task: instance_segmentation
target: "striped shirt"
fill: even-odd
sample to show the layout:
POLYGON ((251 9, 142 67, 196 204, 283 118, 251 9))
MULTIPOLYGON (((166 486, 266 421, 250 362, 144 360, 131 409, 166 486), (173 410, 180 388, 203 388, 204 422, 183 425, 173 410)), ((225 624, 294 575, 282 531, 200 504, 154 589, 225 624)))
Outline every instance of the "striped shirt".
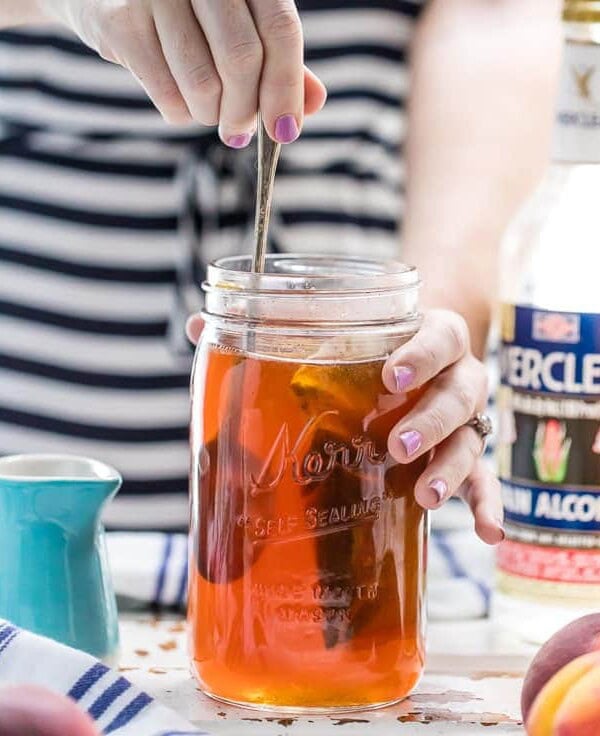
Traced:
MULTIPOLYGON (((183 333, 186 314, 200 305, 199 286, 206 262, 221 256, 249 251, 253 216, 255 151, 231 151, 219 142, 213 129, 168 127, 126 70, 104 61, 62 28, 30 27, 0 33, 0 455, 25 452, 66 452, 94 457, 114 465, 125 475, 124 488, 107 515, 110 526, 133 528, 176 528, 187 519, 187 462, 188 386, 191 352, 183 333)), ((396 255, 402 209, 404 109, 408 88, 407 49, 419 7, 419 0, 302 0, 299 4, 305 29, 307 63, 327 84, 330 98, 323 112, 307 121, 301 140, 284 149, 276 188, 271 248, 284 251, 396 255)))

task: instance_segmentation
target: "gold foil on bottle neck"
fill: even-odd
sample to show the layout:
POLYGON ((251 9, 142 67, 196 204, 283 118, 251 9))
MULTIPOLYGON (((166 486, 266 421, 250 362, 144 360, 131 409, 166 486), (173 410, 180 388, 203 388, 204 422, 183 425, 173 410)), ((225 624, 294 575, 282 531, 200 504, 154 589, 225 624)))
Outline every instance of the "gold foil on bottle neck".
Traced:
POLYGON ((589 23, 600 22, 600 0, 565 0, 563 10, 563 20, 571 22, 576 22, 589 23))

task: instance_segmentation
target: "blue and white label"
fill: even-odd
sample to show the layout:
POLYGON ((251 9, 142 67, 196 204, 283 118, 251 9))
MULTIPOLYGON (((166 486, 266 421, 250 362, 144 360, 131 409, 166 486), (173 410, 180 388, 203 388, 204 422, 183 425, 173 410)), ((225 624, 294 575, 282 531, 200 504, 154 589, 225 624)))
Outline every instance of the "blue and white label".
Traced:
POLYGON ((501 358, 501 388, 499 396, 500 434, 498 453, 507 536, 498 556, 499 568, 505 572, 538 580, 600 583, 600 315, 558 312, 518 306, 506 305, 503 309, 501 358), (575 559, 579 560, 577 576, 572 573, 575 559))
POLYGON ((600 524, 600 493, 583 492, 578 489, 550 489, 522 485, 504 481, 502 485, 502 493, 506 519, 519 523, 546 528, 575 530, 589 532, 597 532, 600 524))
POLYGON ((501 375, 503 383, 516 389, 543 393, 585 396, 600 396, 600 324, 598 315, 561 313, 522 307, 515 309, 512 340, 504 341, 501 356, 501 375))

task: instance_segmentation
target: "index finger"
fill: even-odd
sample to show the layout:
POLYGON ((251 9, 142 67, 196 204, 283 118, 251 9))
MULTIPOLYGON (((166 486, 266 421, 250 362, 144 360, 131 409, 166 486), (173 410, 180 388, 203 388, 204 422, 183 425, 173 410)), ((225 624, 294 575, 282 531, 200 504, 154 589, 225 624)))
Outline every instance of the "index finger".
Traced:
POLYGON ((303 121, 304 107, 304 74, 303 59, 304 55, 302 27, 294 0, 249 0, 249 4, 264 50, 264 62, 259 91, 259 105, 269 136, 280 143, 290 143, 299 136, 303 121))
POLYGON ((258 89, 263 61, 263 46, 246 0, 192 0, 192 6, 206 38, 222 83, 222 89, 219 116, 219 133, 223 141, 234 148, 246 147, 256 129, 256 116, 258 104, 258 89))
POLYGON ((470 339, 468 329, 464 320, 459 314, 445 310, 432 310, 426 313, 421 327, 415 336, 395 351, 386 362, 382 374, 383 381, 387 389, 393 393, 398 393, 417 388, 433 378, 446 368, 460 360, 470 349, 470 339))

